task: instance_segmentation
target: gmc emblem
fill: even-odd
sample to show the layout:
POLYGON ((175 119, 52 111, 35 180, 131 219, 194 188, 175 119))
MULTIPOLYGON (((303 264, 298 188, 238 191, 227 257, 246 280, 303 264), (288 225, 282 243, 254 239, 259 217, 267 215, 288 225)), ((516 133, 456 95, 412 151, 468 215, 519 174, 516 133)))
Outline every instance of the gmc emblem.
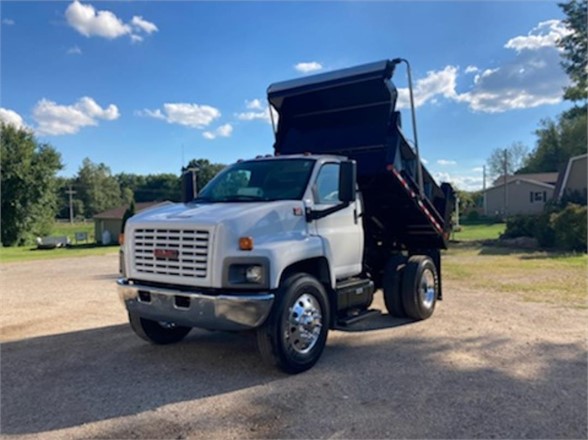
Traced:
POLYGON ((154 249, 153 253, 156 259, 165 259, 178 260, 179 256, 179 252, 177 250, 167 249, 154 249))

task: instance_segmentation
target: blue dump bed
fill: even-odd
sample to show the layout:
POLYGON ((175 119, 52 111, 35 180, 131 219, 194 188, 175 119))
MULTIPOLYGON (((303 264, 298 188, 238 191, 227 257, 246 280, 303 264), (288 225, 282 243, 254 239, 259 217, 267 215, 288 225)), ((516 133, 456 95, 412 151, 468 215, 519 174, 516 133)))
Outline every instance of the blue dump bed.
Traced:
POLYGON ((396 63, 386 60, 353 68, 272 84, 268 89, 268 100, 279 115, 274 153, 283 155, 304 153, 341 155, 357 161, 358 183, 365 205, 364 225, 370 240, 389 244, 394 247, 412 250, 446 247, 454 198, 452 187, 445 183, 439 186, 423 165, 423 198, 419 196, 417 173, 417 156, 402 132, 400 112, 395 111, 398 92, 391 80, 396 63))

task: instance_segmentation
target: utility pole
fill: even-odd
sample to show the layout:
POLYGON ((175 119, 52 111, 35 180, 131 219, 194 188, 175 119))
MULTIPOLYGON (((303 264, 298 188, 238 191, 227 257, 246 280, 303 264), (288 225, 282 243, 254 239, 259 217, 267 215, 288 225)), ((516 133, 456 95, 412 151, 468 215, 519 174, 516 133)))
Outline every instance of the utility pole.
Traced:
POLYGON ((483 207, 484 215, 488 215, 487 211, 486 196, 486 167, 487 166, 483 165, 483 207))
POLYGON ((504 149, 503 174, 504 172, 504 208, 503 206, 505 220, 508 214, 508 193, 507 186, 508 180, 507 175, 508 169, 507 167, 508 153, 507 149, 504 149))
POLYGON ((73 224, 73 217, 74 219, 73 212, 73 200, 72 196, 77 192, 72 190, 72 186, 70 183, 69 188, 66 192, 69 196, 69 210, 70 224, 73 224))

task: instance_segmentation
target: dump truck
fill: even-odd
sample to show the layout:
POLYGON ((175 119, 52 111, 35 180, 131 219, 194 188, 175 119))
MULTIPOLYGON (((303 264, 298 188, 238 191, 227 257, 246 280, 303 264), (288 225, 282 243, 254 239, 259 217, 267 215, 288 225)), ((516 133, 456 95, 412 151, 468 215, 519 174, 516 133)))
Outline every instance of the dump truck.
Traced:
POLYGON ((157 345, 180 342, 192 328, 255 332, 262 359, 288 373, 299 373, 313 367, 324 351, 329 330, 347 328, 380 312, 370 307, 375 293, 381 290, 389 318, 428 319, 443 296, 440 250, 446 247, 450 231, 454 194, 450 184, 438 185, 419 159, 413 103, 411 107, 415 140, 412 146, 402 130, 401 113, 396 110, 398 91, 391 79, 398 64, 406 63, 412 104, 412 84, 408 62, 400 58, 272 84, 267 91, 275 137, 274 154, 243 160, 225 168, 196 194, 196 175, 192 169, 183 175, 183 203, 171 204, 139 213, 127 221, 123 248, 122 275, 118 282, 119 294, 126 307, 132 329, 140 337, 157 345))

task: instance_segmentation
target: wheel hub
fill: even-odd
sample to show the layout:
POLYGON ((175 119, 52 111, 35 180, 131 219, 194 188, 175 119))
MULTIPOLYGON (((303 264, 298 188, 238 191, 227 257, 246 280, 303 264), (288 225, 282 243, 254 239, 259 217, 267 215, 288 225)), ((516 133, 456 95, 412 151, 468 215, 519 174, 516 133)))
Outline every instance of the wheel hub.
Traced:
POLYGON ((322 327, 322 315, 319 303, 314 296, 305 293, 300 296, 292 305, 289 309, 287 320, 285 324, 285 341, 288 347, 301 354, 306 354, 314 347, 320 336, 322 327))
POLYGON ((425 269, 422 274, 421 279, 419 285, 419 294, 421 297, 423 306, 428 309, 432 307, 434 303, 436 294, 435 283, 435 279, 434 275, 430 269, 425 269))

